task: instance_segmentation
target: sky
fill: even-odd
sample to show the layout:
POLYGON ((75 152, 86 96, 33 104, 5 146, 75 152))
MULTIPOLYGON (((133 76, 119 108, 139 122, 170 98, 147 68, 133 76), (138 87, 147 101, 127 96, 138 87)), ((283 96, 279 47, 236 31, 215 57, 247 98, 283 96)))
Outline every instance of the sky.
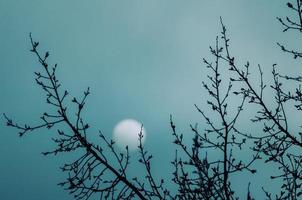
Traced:
MULTIPOLYGON (((210 58, 209 46, 215 43, 215 38, 221 31, 219 17, 221 16, 229 31, 232 52, 242 64, 248 60, 254 67, 260 64, 267 75, 270 71, 272 64, 278 63, 280 71, 292 74, 300 73, 299 63, 280 51, 275 42, 283 42, 294 48, 302 45, 297 35, 290 33, 282 33, 282 28, 276 19, 277 16, 285 16, 288 12, 284 1, 256 0, 193 0, 189 1, 175 0, 127 0, 91 0, 87 1, 73 0, 48 0, 0 0, 0 25, 1 29, 0 46, 0 90, 1 94, 0 111, 9 115, 21 123, 29 122, 37 123, 41 114, 49 108, 45 103, 44 94, 34 82, 34 73, 39 67, 36 58, 29 52, 30 46, 29 33, 39 42, 41 50, 50 50, 50 63, 58 63, 58 75, 64 87, 74 96, 78 96, 89 86, 92 93, 87 102, 86 121, 90 122, 93 131, 101 130, 110 138, 114 127, 119 121, 129 118, 135 119, 143 123, 148 135, 144 145, 154 154, 154 171, 157 176, 166 177, 171 168, 169 160, 175 149, 171 144, 172 138, 169 123, 169 114, 173 115, 178 128, 190 138, 190 123, 201 123, 201 117, 194 108, 195 103, 204 107, 207 96, 201 84, 207 73, 201 58, 210 58)), ((68 199, 72 198, 61 188, 55 185, 66 177, 58 170, 59 166, 67 160, 69 156, 43 157, 40 152, 51 149, 53 145, 49 139, 56 131, 40 130, 20 139, 15 130, 6 127, 3 119, 1 119, 0 134, 0 199, 28 199, 35 200, 68 199)), ((234 184, 240 186, 240 177, 234 179, 234 184)), ((267 182, 262 184, 277 189, 267 182)), ((257 184, 253 190, 258 191, 257 184)), ((260 198, 263 194, 256 192, 260 198)))

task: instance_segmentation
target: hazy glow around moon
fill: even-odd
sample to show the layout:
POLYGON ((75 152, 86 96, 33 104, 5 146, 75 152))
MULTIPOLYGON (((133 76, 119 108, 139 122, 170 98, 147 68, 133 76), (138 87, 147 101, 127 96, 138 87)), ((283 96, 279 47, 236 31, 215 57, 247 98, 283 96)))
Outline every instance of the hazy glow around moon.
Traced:
MULTIPOLYGON (((133 119, 126 119, 121 121, 115 126, 115 127, 113 131, 113 139, 119 147, 123 148, 124 150, 127 145, 128 145, 129 151, 132 151, 138 149, 139 143, 139 138, 138 134, 140 133, 142 124, 139 122, 133 119)), ((146 132, 144 128, 142 130, 143 135, 142 142, 143 144, 146 138, 146 132)))

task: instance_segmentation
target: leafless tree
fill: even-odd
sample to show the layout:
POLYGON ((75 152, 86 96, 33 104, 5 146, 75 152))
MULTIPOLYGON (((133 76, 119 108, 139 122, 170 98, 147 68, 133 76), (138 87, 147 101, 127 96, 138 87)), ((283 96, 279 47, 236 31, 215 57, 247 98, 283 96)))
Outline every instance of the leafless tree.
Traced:
MULTIPOLYGON (((144 180, 137 177, 131 177, 126 173, 131 162, 127 147, 125 153, 120 153, 115 147, 114 141, 108 139, 99 131, 102 143, 94 144, 86 136, 90 126, 82 117, 86 99, 90 93, 88 87, 82 98, 71 98, 71 104, 68 100, 68 91, 61 89, 61 85, 56 75, 57 63, 52 67, 48 62, 49 53, 41 54, 38 49, 39 42, 34 41, 30 34, 31 51, 38 59, 42 69, 36 72, 36 83, 46 92, 46 103, 55 108, 55 112, 45 112, 41 117, 41 123, 35 126, 27 125, 20 125, 4 114, 7 126, 13 127, 19 130, 19 135, 23 136, 32 131, 44 128, 52 129, 56 126, 57 136, 53 140, 58 148, 42 154, 46 155, 62 153, 73 153, 79 157, 72 162, 66 164, 60 168, 68 175, 65 181, 58 184, 73 194, 75 199, 88 199, 93 196, 103 199, 171 199, 175 200, 200 199, 208 200, 213 199, 230 200, 239 198, 230 180, 231 176, 242 173, 258 173, 253 164, 258 160, 264 160, 266 164, 274 165, 279 173, 270 178, 274 180, 278 179, 283 182, 279 194, 273 194, 263 189, 265 199, 294 200, 301 198, 302 190, 302 132, 289 127, 289 119, 287 110, 290 106, 298 112, 302 110, 301 76, 294 76, 279 74, 276 63, 272 67, 273 82, 267 87, 261 67, 257 66, 261 83, 257 84, 251 81, 250 65, 248 61, 244 66, 240 66, 230 50, 230 40, 228 36, 226 27, 221 19, 222 32, 210 49, 213 59, 202 59, 208 72, 207 80, 202 81, 204 89, 209 93, 206 102, 212 110, 210 114, 201 107, 194 105, 203 118, 207 128, 200 131, 197 125, 190 125, 193 134, 192 143, 188 144, 185 140, 183 134, 179 133, 171 115, 170 122, 176 150, 175 157, 171 162, 174 168, 172 181, 177 191, 173 192, 166 188, 164 180, 153 176, 151 166, 152 155, 142 146, 143 133, 139 133, 140 142, 138 148, 140 155, 138 161, 144 166, 146 175, 144 180), (252 107, 258 110, 251 123, 259 123, 264 127, 260 134, 249 133, 241 128, 239 122, 245 107, 252 107), (234 153, 242 149, 250 149, 250 160, 243 160, 234 153), (269 103, 264 100, 265 90, 270 90, 274 92, 274 96, 269 103), (76 108, 76 119, 71 115, 72 103, 76 108), (214 153, 221 156, 213 158, 208 154, 214 153), (296 83, 295 87, 285 87, 286 83, 290 86, 296 83), (239 103, 234 107, 234 99, 239 103)), ((292 3, 288 2, 287 6, 293 13, 293 17, 277 18, 286 31, 295 31, 302 32, 302 17, 301 0, 297 0, 292 3)), ((277 43, 281 50, 291 55, 296 59, 302 58, 302 53, 291 49, 282 44, 277 43)), ((250 184, 247 184, 247 200, 253 199, 250 189, 250 184)))
POLYGON ((36 83, 46 92, 46 103, 54 107, 56 111, 52 113, 46 112, 41 116, 42 123, 36 126, 26 125, 22 126, 15 122, 4 114, 7 126, 13 127, 19 130, 19 136, 23 136, 30 132, 44 128, 52 129, 55 125, 59 127, 57 130, 57 138, 52 139, 58 147, 52 151, 42 153, 45 155, 72 152, 80 156, 71 163, 68 163, 60 168, 69 175, 65 181, 58 184, 71 192, 76 199, 89 199, 92 195, 99 194, 100 199, 130 199, 134 197, 141 199, 150 199, 156 197, 159 199, 165 199, 170 196, 168 190, 164 188, 162 180, 157 184, 151 174, 150 163, 151 156, 146 157, 147 153, 143 147, 141 142, 143 137, 142 133, 139 134, 140 142, 139 149, 141 153, 141 157, 140 162, 145 165, 147 174, 147 183, 141 182, 135 177, 131 178, 127 176, 127 170, 130 158, 128 148, 126 146, 126 153, 120 153, 115 148, 114 141, 107 139, 100 131, 98 136, 102 139, 102 144, 95 144, 89 141, 86 136, 89 128, 89 124, 85 122, 81 115, 84 108, 86 99, 90 93, 88 88, 81 99, 74 98, 70 101, 76 106, 77 111, 75 120, 73 120, 69 111, 71 106, 66 101, 66 97, 69 95, 67 90, 61 91, 61 85, 56 76, 57 63, 52 67, 46 62, 50 54, 46 52, 43 57, 38 50, 39 42, 35 42, 30 33, 30 39, 32 48, 30 51, 34 53, 42 67, 42 71, 35 72, 36 78, 36 83))

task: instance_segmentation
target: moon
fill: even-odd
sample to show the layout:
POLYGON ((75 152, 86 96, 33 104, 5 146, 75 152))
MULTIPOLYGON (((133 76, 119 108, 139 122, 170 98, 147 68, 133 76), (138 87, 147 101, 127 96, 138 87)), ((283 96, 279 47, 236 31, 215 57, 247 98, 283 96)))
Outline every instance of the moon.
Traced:
POLYGON ((143 128, 141 123, 133 119, 125 119, 121 121, 114 127, 113 132, 113 139, 120 148, 125 149, 126 146, 128 146, 129 151, 134 151, 138 149, 139 143, 139 134, 141 130, 143 135, 142 141, 142 145, 145 142, 146 138, 146 130, 143 128))

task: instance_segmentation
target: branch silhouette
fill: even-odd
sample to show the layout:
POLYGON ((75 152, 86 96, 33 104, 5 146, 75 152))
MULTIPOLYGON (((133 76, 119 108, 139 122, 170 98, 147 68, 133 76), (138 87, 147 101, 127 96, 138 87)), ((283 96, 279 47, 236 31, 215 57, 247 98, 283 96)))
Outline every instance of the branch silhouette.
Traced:
MULTIPOLYGON (((3 113, 7 126, 17 129, 21 138, 31 132, 44 128, 57 129, 57 137, 52 139, 56 146, 55 150, 43 152, 44 155, 55 155, 59 153, 76 153, 77 158, 60 168, 69 176, 60 185, 71 193, 75 199, 89 199, 96 195, 99 199, 139 199, 146 200, 157 199, 186 200, 197 199, 212 200, 216 199, 225 200, 239 199, 238 194, 232 184, 231 177, 245 173, 256 174, 260 169, 253 167, 256 162, 264 162, 275 167, 277 173, 270 178, 282 182, 279 193, 273 193, 262 188, 265 199, 288 200, 302 199, 302 132, 291 127, 289 116, 294 109, 298 114, 302 109, 302 93, 301 88, 302 76, 294 76, 278 73, 277 64, 272 65, 272 83, 267 84, 261 66, 255 66, 259 73, 260 82, 256 84, 251 80, 250 63, 248 62, 242 66, 238 64, 237 59, 230 50, 230 42, 226 26, 220 17, 222 32, 216 39, 214 45, 209 48, 212 58, 203 60, 207 73, 207 79, 201 82, 208 95, 205 101, 209 107, 201 108, 197 103, 194 106, 203 119, 206 129, 201 131, 197 125, 191 125, 192 139, 189 144, 185 139, 185 134, 179 133, 171 114, 170 119, 170 125, 175 147, 175 157, 170 160, 173 167, 172 180, 165 180, 154 176, 151 163, 153 156, 142 144, 143 134, 139 132, 138 161, 144 168, 145 177, 141 178, 128 176, 128 170, 130 163, 130 156, 127 146, 125 153, 120 153, 115 147, 115 141, 106 138, 99 130, 100 144, 95 144, 86 137, 90 126, 81 116, 86 104, 86 100, 90 93, 90 88, 86 90, 81 98, 72 98, 68 101, 69 94, 67 90, 61 89, 61 84, 56 75, 57 63, 53 67, 48 64, 49 52, 41 53, 38 48, 39 42, 34 41, 30 33, 31 51, 36 57, 41 66, 40 70, 35 73, 36 84, 40 86, 46 95, 46 103, 52 106, 56 111, 46 112, 41 116, 41 122, 37 125, 20 125, 3 113), (251 119, 251 123, 262 127, 262 131, 258 133, 251 133, 240 126, 239 119, 245 119, 244 112, 245 108, 253 108, 256 112, 255 116, 251 119), (235 152, 246 150, 250 153, 248 159, 242 160, 235 152), (265 99, 267 89, 275 93, 268 103, 265 99), (165 186, 166 181, 171 181, 174 186, 170 189, 165 186), (76 110, 76 117, 70 114, 74 106, 76 110), (217 156, 211 157, 212 152, 217 156), (206 111, 210 107, 211 111, 206 111)), ((294 17, 277 18, 283 28, 283 32, 292 31, 302 32, 302 0, 296 0, 286 4, 294 17)), ((277 43, 281 50, 296 59, 302 57, 302 53, 296 50, 291 50, 281 43, 277 43)), ((253 193, 250 188, 254 183, 249 183, 245 186, 247 200, 253 200, 253 193)))
POLYGON ((101 132, 100 137, 111 150, 119 164, 119 167, 112 166, 108 161, 107 156, 103 153, 103 148, 88 141, 86 137, 86 132, 90 126, 82 120, 81 114, 84 107, 86 98, 90 93, 89 88, 85 91, 82 99, 80 101, 73 97, 72 103, 76 104, 78 110, 76 116, 76 122, 72 122, 67 112, 69 107, 65 103, 65 98, 69 93, 65 90, 60 96, 60 84, 56 77, 56 72, 57 64, 52 68, 48 65, 47 60, 50 54, 47 51, 43 57, 38 51, 39 42, 35 42, 30 33, 30 39, 32 47, 31 51, 35 54, 39 62, 43 67, 43 72, 35 72, 36 78, 36 82, 47 94, 46 102, 57 109, 57 113, 49 114, 45 112, 41 118, 43 122, 40 125, 34 126, 27 125, 21 126, 14 122, 4 114, 7 121, 7 125, 16 128, 20 130, 19 135, 22 136, 31 131, 46 127, 50 129, 55 125, 63 123, 69 128, 68 134, 62 130, 58 129, 59 138, 52 140, 57 144, 58 148, 50 152, 44 152, 43 155, 74 151, 81 149, 83 153, 79 158, 72 163, 64 165, 61 169, 68 172, 69 176, 66 181, 59 184, 72 192, 75 198, 80 199, 88 199, 93 193, 100 193, 108 198, 116 188, 123 184, 122 188, 118 196, 124 198, 128 198, 136 194, 141 199, 146 199, 139 188, 127 178, 125 172, 129 163, 129 153, 118 155, 113 146, 114 141, 108 141, 101 132), (108 171, 116 177, 109 180, 104 179, 104 172, 108 171), (123 189, 126 186, 128 190, 123 189))

